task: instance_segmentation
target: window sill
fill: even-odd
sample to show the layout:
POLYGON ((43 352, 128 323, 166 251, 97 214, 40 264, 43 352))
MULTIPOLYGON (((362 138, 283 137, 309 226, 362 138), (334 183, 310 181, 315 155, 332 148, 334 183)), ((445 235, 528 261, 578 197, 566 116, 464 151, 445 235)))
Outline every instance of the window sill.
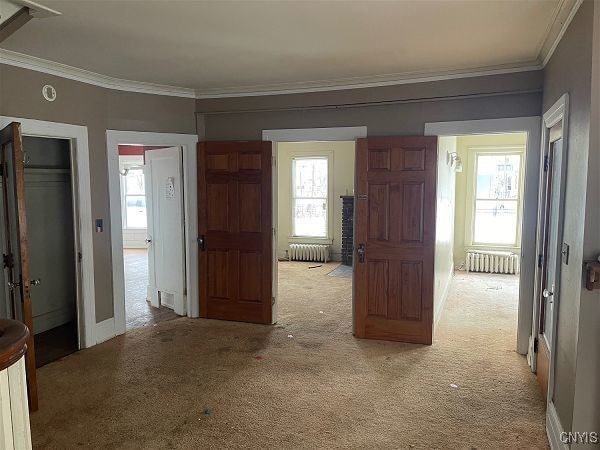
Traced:
POLYGON ((298 243, 313 244, 332 245, 334 239, 328 238, 303 237, 301 236, 288 236, 288 243, 298 243))
POLYGON ((466 251, 473 250, 479 250, 502 251, 510 251, 516 253, 520 253, 521 248, 519 246, 509 245, 487 244, 473 244, 465 246, 466 251))

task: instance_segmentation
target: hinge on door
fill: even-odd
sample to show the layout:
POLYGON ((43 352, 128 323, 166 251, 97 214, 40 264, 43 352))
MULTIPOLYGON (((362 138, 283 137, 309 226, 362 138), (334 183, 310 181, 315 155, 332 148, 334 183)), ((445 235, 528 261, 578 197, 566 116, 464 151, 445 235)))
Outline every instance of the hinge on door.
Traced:
POLYGON ((272 305, 276 304, 275 303, 275 297, 272 297, 272 305))
POLYGON ((13 255, 11 254, 3 254, 3 267, 6 268, 11 268, 14 266, 13 255))
POLYGON ((539 268, 541 268, 543 264, 543 256, 542 254, 538 254, 538 262, 537 264, 539 268))
POLYGON ((547 153, 544 157, 544 172, 547 172, 549 168, 549 157, 547 153))
POLYGON ((78 252, 77 255, 78 262, 81 262, 82 260, 82 252, 78 252))
POLYGON ((276 157, 274 156, 272 156, 272 166, 275 167, 276 167, 276 157))
POLYGON ((277 235, 276 234, 276 230, 273 226, 272 231, 273 236, 277 235))
POLYGON ((538 338, 536 337, 535 339, 534 337, 533 348, 534 353, 537 353, 538 351, 538 338))

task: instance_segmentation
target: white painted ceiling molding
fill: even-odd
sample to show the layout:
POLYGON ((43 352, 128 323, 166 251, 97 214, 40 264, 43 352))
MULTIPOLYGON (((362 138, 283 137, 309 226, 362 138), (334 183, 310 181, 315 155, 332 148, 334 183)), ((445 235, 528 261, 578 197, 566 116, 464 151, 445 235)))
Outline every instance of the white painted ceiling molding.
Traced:
POLYGON ((204 89, 196 89, 128 80, 109 76, 9 50, 0 49, 0 64, 24 68, 110 89, 149 94, 200 99, 271 95, 317 92, 386 86, 456 79, 540 70, 547 64, 576 13, 583 0, 561 0, 548 27, 546 37, 540 42, 538 56, 535 60, 515 64, 423 73, 409 73, 291 83, 257 85, 252 86, 227 87, 204 89))
POLYGON ((155 84, 143 82, 120 79, 51 61, 3 49, 0 49, 0 64, 23 68, 93 85, 109 89, 149 94, 178 97, 195 98, 196 94, 194 89, 155 84))

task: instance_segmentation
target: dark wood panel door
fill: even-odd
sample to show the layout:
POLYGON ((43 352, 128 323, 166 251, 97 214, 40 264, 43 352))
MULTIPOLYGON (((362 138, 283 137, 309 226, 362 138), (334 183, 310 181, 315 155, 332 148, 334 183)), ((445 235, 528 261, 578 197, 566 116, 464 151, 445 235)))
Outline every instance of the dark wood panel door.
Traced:
POLYGON ((29 407, 31 411, 37 411, 38 405, 36 368, 34 340, 33 315, 31 297, 31 283, 29 267, 29 252, 26 215, 24 169, 24 157, 20 123, 13 122, 0 132, 0 144, 2 152, 2 188, 4 213, 5 247, 7 253, 5 261, 6 279, 9 284, 12 318, 23 321, 29 330, 25 360, 27 380, 29 407))
POLYGON ((199 242, 200 316, 208 318, 269 324, 272 320, 272 235, 272 184, 271 142, 253 141, 238 142, 202 142, 198 144, 198 180, 199 242))
POLYGON ((356 165, 355 242, 355 335, 360 338, 378 339, 428 344, 432 344, 436 186, 437 137, 379 137, 359 139, 357 144, 356 165))

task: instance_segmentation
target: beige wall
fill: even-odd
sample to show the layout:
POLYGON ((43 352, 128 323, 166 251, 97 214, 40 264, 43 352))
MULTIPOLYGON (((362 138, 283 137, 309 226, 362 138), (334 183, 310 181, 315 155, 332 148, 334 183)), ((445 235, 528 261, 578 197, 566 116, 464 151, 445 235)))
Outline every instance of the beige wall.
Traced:
MULTIPOLYGON (((584 232, 586 223, 586 195, 588 184, 591 90, 594 1, 584 1, 578 11, 544 71, 544 86, 543 109, 547 110, 565 93, 569 94, 569 116, 567 150, 567 164, 563 242, 570 246, 570 260, 568 265, 561 263, 560 290, 557 330, 555 344, 556 354, 554 403, 563 428, 567 431, 572 430, 573 421, 579 330, 582 296, 582 267, 584 259, 597 256, 598 248, 591 246, 584 248, 584 232)), ((600 403, 597 388, 595 392, 586 392, 585 396, 596 395, 596 404, 600 403)), ((594 344, 594 353, 598 362, 598 340, 594 344)), ((598 167, 592 170, 592 177, 597 177, 598 167)), ((600 318, 596 315, 593 320, 596 328, 600 318)), ((594 197, 598 200, 598 194, 590 193, 594 197)), ((597 209, 598 201, 591 207, 597 209)), ((598 152, 598 148, 594 148, 592 152, 598 152)), ((591 330, 585 330, 584 336, 591 330)))
MULTIPOLYGON (((463 163, 463 171, 456 174, 456 203, 454 237, 454 264, 457 269, 461 267, 465 261, 465 253, 468 246, 466 242, 466 225, 468 224, 469 208, 467 207, 468 195, 467 183, 474 170, 469 154, 472 148, 479 147, 526 146, 527 137, 527 133, 507 133, 505 134, 461 136, 457 136, 457 152, 463 163)), ((520 254, 520 247, 505 247, 499 249, 513 251, 520 254)), ((521 168, 524 172, 525 167, 521 168)), ((525 157, 522 162, 525 163, 525 157)))
POLYGON ((291 192, 292 158, 297 155, 311 155, 315 153, 326 153, 331 152, 332 174, 332 196, 329 200, 329 204, 332 214, 332 223, 330 227, 332 243, 331 255, 334 260, 341 260, 341 195, 353 194, 354 182, 355 141, 340 141, 338 142, 311 142, 281 143, 277 144, 277 209, 278 220, 277 227, 277 248, 279 257, 285 257, 285 251, 289 249, 289 238, 292 234, 292 213, 291 192))
POLYGON ((0 115, 27 118, 87 126, 89 139, 93 219, 104 218, 104 232, 94 234, 94 272, 96 295, 96 321, 100 322, 113 316, 112 281, 106 140, 106 129, 183 133, 195 133, 194 99, 132 93, 106 89, 29 70, 4 65, 0 65, 0 115), (41 90, 44 84, 51 84, 57 89, 57 99, 53 102, 44 101, 41 90))
POLYGON ((436 198, 436 237, 434 267, 434 331, 443 310, 454 268, 453 260, 454 230, 456 172, 454 166, 448 163, 448 155, 456 151, 458 138, 442 136, 438 141, 437 181, 436 198))

